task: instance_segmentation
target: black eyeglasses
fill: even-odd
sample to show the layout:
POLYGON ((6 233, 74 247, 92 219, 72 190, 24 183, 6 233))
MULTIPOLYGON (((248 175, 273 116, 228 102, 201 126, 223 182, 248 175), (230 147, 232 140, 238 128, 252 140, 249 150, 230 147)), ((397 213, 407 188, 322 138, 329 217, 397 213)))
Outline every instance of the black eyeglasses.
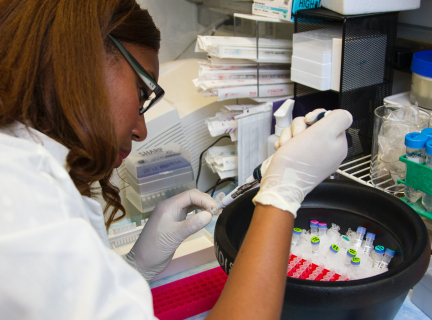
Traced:
POLYGON ((146 98, 143 105, 139 110, 139 114, 142 115, 153 106, 160 101, 161 101, 165 93, 164 91, 148 73, 138 62, 127 50, 119 41, 109 34, 110 38, 114 43, 143 81, 149 88, 152 92, 149 96, 147 92, 145 92, 146 98))

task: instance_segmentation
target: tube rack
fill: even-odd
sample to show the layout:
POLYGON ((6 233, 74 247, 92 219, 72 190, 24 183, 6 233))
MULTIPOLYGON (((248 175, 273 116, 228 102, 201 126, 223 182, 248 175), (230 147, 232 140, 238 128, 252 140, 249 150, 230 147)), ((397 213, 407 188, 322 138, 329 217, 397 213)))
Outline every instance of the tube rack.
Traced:
POLYGON ((151 290, 153 297, 154 312, 156 317, 160 320, 181 320, 207 311, 213 308, 221 293, 228 277, 221 267, 217 267, 189 277, 155 288, 151 290))
MULTIPOLYGON (((311 263, 304 271, 302 274, 296 277, 294 275, 298 269, 299 271, 301 266, 307 263, 305 259, 298 261, 293 265, 294 259, 298 257, 295 255, 291 255, 289 260, 289 264, 287 272, 287 277, 293 277, 301 279, 307 279, 319 266, 315 264, 311 263)), ((327 280, 322 279, 328 274, 329 274, 330 270, 324 268, 320 273, 318 273, 315 279, 309 279, 307 280, 320 281, 345 281, 350 280, 347 278, 341 278, 342 276, 336 273, 335 273, 327 280)))

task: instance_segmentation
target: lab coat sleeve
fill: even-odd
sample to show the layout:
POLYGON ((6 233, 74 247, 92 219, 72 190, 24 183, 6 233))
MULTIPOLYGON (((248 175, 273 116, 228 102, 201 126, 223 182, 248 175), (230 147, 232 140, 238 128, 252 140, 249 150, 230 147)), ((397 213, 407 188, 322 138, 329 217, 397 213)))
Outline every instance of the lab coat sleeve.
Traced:
POLYGON ((75 319, 155 319, 153 311, 151 292, 146 281, 120 257, 106 247, 86 217, 81 211, 85 209, 82 198, 72 183, 65 170, 41 147, 28 142, 15 141, 0 135, 0 319, 38 319, 42 320, 75 319))

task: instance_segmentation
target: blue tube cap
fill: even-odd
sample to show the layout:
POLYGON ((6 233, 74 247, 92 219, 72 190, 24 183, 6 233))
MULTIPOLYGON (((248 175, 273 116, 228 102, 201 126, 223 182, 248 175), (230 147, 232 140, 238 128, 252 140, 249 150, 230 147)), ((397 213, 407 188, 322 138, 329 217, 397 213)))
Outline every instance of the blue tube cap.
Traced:
POLYGON ((411 69, 413 72, 423 76, 430 77, 432 77, 432 50, 428 50, 430 51, 422 51, 414 53, 412 60, 411 69))
POLYGON ((347 255, 351 258, 356 256, 357 254, 357 253, 354 249, 351 249, 347 250, 347 255))
MULTIPOLYGON (((426 143, 426 152, 428 155, 432 155, 432 140, 430 140, 426 143)), ((432 135, 431 138, 432 139, 432 135)))
POLYGON ((318 228, 322 229, 323 228, 327 228, 327 224, 325 223, 319 223, 318 228))
POLYGON ((408 133, 405 137, 405 143, 406 147, 416 149, 421 149, 425 147, 426 143, 428 140, 428 138, 426 134, 415 132, 411 132, 413 133, 408 133))
POLYGON ((375 240, 376 235, 372 233, 367 233, 366 238, 373 238, 371 239, 375 240))
POLYGON ((339 248, 336 244, 332 244, 329 249, 330 249, 330 251, 334 253, 338 253, 339 252, 339 248))
POLYGON ((302 231, 302 229, 298 228, 294 228, 293 230, 293 234, 300 235, 301 235, 302 231))
POLYGON ((379 245, 380 246, 376 246, 375 249, 375 253, 379 254, 383 254, 385 249, 383 246, 379 245))
POLYGON ((394 251, 388 248, 387 248, 385 252, 385 254, 390 255, 388 256, 394 257, 395 253, 394 251))
POLYGON ((366 233, 366 229, 362 227, 358 227, 357 230, 357 232, 366 233))
POLYGON ((432 139, 432 128, 426 128, 422 130, 421 133, 426 134, 428 137, 428 141, 432 139))
POLYGON ((319 222, 315 220, 311 220, 313 221, 310 221, 310 225, 311 227, 314 226, 318 226, 319 222))
POLYGON ((360 265, 360 258, 357 257, 353 257, 351 260, 351 264, 355 266, 360 265))

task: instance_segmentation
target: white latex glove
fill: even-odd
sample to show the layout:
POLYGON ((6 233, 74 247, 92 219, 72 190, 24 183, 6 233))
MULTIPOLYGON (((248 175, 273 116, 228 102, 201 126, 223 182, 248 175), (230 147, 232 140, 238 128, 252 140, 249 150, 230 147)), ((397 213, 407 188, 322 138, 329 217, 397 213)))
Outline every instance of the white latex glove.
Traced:
POLYGON ((208 212, 216 205, 215 201, 207 194, 203 193, 196 189, 193 189, 177 195, 169 199, 160 202, 155 208, 138 239, 130 252, 126 255, 125 260, 141 273, 146 280, 150 281, 167 267, 180 244, 189 236, 197 232, 211 222, 212 214, 208 212), (209 211, 202 211, 186 219, 186 214, 196 209, 207 210, 209 211))
POLYGON ((352 122, 352 115, 346 110, 334 110, 325 117, 281 146, 274 155, 261 181, 260 189, 253 200, 254 204, 260 203, 264 205, 271 205, 280 209, 291 212, 295 216, 305 196, 327 177, 335 172, 347 154, 347 142, 345 132, 350 126, 352 122))
POLYGON ((305 117, 297 117, 292 121, 291 126, 283 129, 280 136, 276 141, 274 145, 274 149, 277 150, 284 144, 291 139, 303 131, 307 129, 307 127, 311 125, 316 122, 317 116, 323 112, 328 110, 320 108, 312 111, 305 115, 305 117))

